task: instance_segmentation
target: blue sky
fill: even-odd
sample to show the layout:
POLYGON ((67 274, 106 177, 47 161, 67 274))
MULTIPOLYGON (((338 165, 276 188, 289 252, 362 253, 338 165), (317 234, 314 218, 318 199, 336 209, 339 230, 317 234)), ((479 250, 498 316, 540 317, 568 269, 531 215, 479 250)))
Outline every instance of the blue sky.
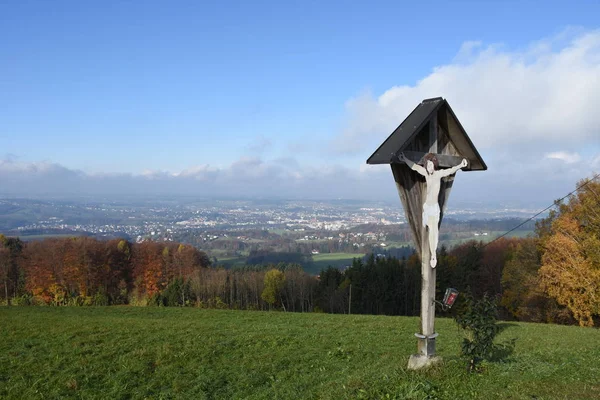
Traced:
MULTIPOLYGON (((184 175, 199 170, 231 174, 243 163, 272 171, 283 159, 307 176, 309 168, 334 172, 341 168, 353 177, 373 150, 426 94, 446 97, 478 146, 482 142, 484 158, 509 163, 513 149, 496 146, 499 141, 481 136, 481 115, 497 116, 496 108, 533 90, 524 83, 509 91, 506 83, 487 92, 480 88, 503 78, 502 59, 508 58, 509 82, 514 82, 522 65, 533 76, 548 76, 547 86, 567 81, 573 97, 586 99, 585 108, 598 109, 600 99, 592 93, 598 86, 600 2, 463 1, 459 2, 299 2, 107 1, 94 3, 75 1, 22 1, 0 3, 0 156, 12 170, 45 172, 50 166, 91 176, 107 174, 131 175, 136 177, 184 175), (467 77, 477 69, 490 72, 489 78, 481 78, 476 87, 431 84, 431 80, 452 79, 454 69, 467 77), (565 50, 587 42, 575 66, 565 50), (504 103, 490 103, 487 110, 475 110, 505 90, 504 103), (580 75, 588 78, 572 84, 580 75)), ((534 157, 572 164, 597 162, 600 146, 590 127, 599 124, 572 111, 564 117, 578 119, 584 132, 575 141, 562 130, 534 157)), ((516 135, 509 144, 526 153, 550 122, 533 127, 517 109, 508 107, 494 123, 513 130, 531 128, 531 134, 516 135)), ((561 188, 571 188, 584 171, 578 170, 563 176, 561 188)), ((551 101, 536 115, 560 115, 562 105, 551 101)), ((267 185, 270 175, 254 175, 256 181, 267 185)), ((554 173, 565 166, 543 166, 554 173)))

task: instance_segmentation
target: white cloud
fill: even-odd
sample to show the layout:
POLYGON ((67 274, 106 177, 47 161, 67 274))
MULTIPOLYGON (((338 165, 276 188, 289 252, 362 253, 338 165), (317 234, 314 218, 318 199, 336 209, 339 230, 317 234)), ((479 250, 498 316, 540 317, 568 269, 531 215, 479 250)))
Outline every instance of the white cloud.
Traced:
MULTIPOLYGON (((292 158, 269 160, 254 158, 242 158, 228 165, 220 168, 204 165, 191 167, 179 172, 157 171, 147 171, 139 175, 127 174, 88 174, 51 163, 20 163, 16 167, 14 162, 0 161, 0 195, 18 196, 129 195, 145 196, 164 195, 190 195, 206 197, 227 197, 246 198, 251 197, 332 199, 338 198, 399 201, 389 166, 374 166, 358 163, 346 165, 330 164, 317 165, 303 164, 292 158)), ((548 205, 574 188, 575 183, 582 178, 591 176, 590 165, 600 166, 600 154, 590 158, 581 157, 581 162, 568 164, 549 158, 513 161, 510 154, 499 154, 487 159, 490 170, 485 172, 459 173, 455 181, 450 206, 466 202, 479 202, 483 204, 497 204, 501 202, 512 202, 523 205, 548 205)))
POLYGON ((570 164, 578 162, 581 160, 581 156, 578 153, 562 151, 557 151, 559 152, 546 153, 545 158, 551 159, 555 159, 563 161, 568 164, 570 164))
POLYGON ((69 170, 58 164, 45 161, 31 163, 18 161, 12 157, 8 157, 5 159, 0 161, 0 171, 7 173, 60 173, 67 172, 80 175, 81 171, 69 170))
POLYGON ((266 161, 256 157, 243 157, 224 167, 219 168, 208 165, 202 165, 191 167, 179 172, 158 171, 148 170, 140 174, 88 174, 66 168, 58 164, 48 163, 18 163, 11 161, 0 161, 0 195, 111 195, 115 194, 126 195, 134 194, 145 196, 158 194, 165 195, 184 195, 250 197, 254 196, 288 198, 382 198, 382 193, 394 194, 393 186, 384 184, 389 180, 387 174, 375 174, 371 171, 362 172, 360 167, 350 168, 337 165, 303 166, 295 158, 276 159, 266 161))
POLYGON ((220 172, 220 170, 207 164, 203 164, 205 165, 201 165, 188 168, 178 173, 173 173, 172 175, 173 177, 192 178, 201 181, 213 180, 217 177, 220 172))
POLYGON ((568 31, 562 35, 535 43, 523 51, 503 51, 501 46, 484 46, 479 42, 465 42, 452 63, 439 66, 414 85, 394 86, 377 97, 366 91, 346 103, 348 118, 344 130, 333 141, 334 148, 341 152, 358 152, 366 148, 374 150, 422 99, 441 96, 448 100, 478 149, 495 149, 518 145, 531 150, 568 141, 571 146, 578 146, 590 141, 600 142, 597 111, 600 107, 600 31, 575 33, 568 31))

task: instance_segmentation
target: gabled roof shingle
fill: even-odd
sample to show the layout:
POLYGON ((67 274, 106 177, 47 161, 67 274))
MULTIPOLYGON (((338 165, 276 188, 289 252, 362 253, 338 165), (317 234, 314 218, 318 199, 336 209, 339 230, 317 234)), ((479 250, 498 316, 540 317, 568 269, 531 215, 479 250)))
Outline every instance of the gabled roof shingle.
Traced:
POLYGON ((388 164, 394 162, 394 156, 402 152, 421 131, 427 127, 433 115, 437 114, 439 123, 442 128, 448 135, 448 137, 461 157, 469 159, 469 166, 466 170, 486 170, 487 166, 483 160, 462 126, 448 103, 445 99, 439 97, 424 100, 419 104, 367 160, 367 164, 388 164))

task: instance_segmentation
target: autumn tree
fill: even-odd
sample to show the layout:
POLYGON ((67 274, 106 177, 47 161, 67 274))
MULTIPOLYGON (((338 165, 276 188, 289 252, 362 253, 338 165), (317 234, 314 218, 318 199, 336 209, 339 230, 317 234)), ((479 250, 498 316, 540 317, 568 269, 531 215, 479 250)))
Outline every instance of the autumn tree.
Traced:
POLYGON ((8 290, 9 280, 8 276, 9 270, 9 250, 3 245, 2 241, 3 237, 0 237, 0 278, 2 281, 4 289, 4 296, 8 306, 10 305, 9 294, 8 290))
POLYGON ((544 292, 541 282, 539 271, 541 264, 541 256, 538 238, 519 239, 512 247, 511 253, 504 267, 502 277, 502 285, 503 291, 501 301, 502 306, 509 316, 521 321, 538 322, 573 323, 571 312, 565 307, 558 304, 555 299, 551 298, 544 292))
POLYGON ((146 241, 135 245, 132 257, 132 263, 136 288, 138 289, 138 294, 144 294, 149 298, 157 294, 165 287, 167 282, 164 270, 164 248, 161 244, 151 241, 146 241))
POLYGON ((287 311, 304 311, 311 308, 310 305, 310 295, 312 291, 311 282, 315 280, 310 278, 300 265, 293 264, 284 270, 285 278, 285 282, 284 297, 287 311))
POLYGON ((572 313, 581 326, 593 326, 595 317, 600 316, 600 183, 596 181, 585 180, 577 184, 580 188, 575 196, 571 197, 568 203, 561 206, 556 217, 551 223, 550 232, 541 240, 543 249, 542 264, 539 272, 542 285, 547 294, 556 299, 558 303, 567 307, 572 313))
POLYGON ((503 271, 507 262, 510 260, 514 248, 520 239, 512 238, 507 238, 503 237, 488 244, 483 247, 482 252, 481 266, 478 271, 476 281, 481 293, 487 293, 491 296, 500 296, 502 293, 502 281, 503 271))
POLYGON ((453 287, 462 292, 470 291, 475 298, 481 298, 489 289, 480 283, 482 276, 482 260, 483 256, 482 243, 475 241, 469 241, 456 247, 449 252, 450 256, 454 257, 456 263, 450 271, 446 271, 440 270, 440 276, 450 272, 451 276, 447 281, 450 287, 453 287))
POLYGON ((260 297, 271 306, 275 305, 278 301, 282 304, 285 312, 285 307, 281 299, 282 291, 284 287, 285 283, 285 277, 283 272, 277 269, 271 269, 265 274, 264 279, 264 288, 260 297))
POLYGON ((24 276, 23 272, 20 268, 19 263, 21 263, 22 259, 23 242, 18 238, 12 237, 6 237, 0 233, 0 250, 3 254, 0 258, 0 277, 3 281, 4 293, 7 302, 10 303, 10 297, 16 297, 24 291, 24 276))
POLYGON ((132 245, 128 241, 120 239, 114 239, 105 243, 106 263, 108 269, 108 273, 106 285, 106 292, 110 300, 111 304, 126 304, 128 294, 133 288, 133 274, 131 262, 131 251, 132 245))
POLYGON ((35 241, 28 243, 23 252, 23 261, 22 265, 26 278, 26 290, 32 294, 35 299, 46 303, 50 303, 53 297, 49 290, 52 285, 60 285, 62 281, 62 250, 61 248, 63 241, 55 239, 47 239, 42 241, 35 241))

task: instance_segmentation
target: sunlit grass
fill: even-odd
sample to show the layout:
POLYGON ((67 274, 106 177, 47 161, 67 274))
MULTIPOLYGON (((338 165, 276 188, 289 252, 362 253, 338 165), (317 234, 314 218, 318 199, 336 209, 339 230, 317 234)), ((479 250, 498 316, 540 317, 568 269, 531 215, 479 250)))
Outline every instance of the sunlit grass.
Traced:
POLYGON ((241 398, 275 399, 322 398, 326 399, 359 398, 465 399, 470 398, 501 399, 600 399, 600 333, 597 329, 516 323, 505 324, 498 342, 516 338, 515 350, 498 361, 485 363, 482 374, 469 374, 463 361, 458 358, 461 335, 451 319, 437 319, 438 351, 445 361, 442 366, 426 372, 406 371, 407 358, 415 349, 414 333, 418 326, 418 318, 399 317, 281 313, 165 308, 108 307, 100 308, 2 307, 0 313, 0 398, 12 399, 61 398, 159 399, 164 398, 222 399, 241 398))
POLYGON ((361 258, 365 255, 364 254, 350 253, 323 253, 321 254, 313 255, 313 260, 316 261, 321 261, 342 260, 351 260, 354 258, 361 258))
POLYGON ((348 253, 323 253, 321 254, 313 255, 313 262, 308 265, 304 267, 305 271, 312 274, 319 274, 322 270, 326 269, 331 266, 332 267, 338 268, 351 265, 354 258, 360 258, 364 257, 364 254, 348 253))

